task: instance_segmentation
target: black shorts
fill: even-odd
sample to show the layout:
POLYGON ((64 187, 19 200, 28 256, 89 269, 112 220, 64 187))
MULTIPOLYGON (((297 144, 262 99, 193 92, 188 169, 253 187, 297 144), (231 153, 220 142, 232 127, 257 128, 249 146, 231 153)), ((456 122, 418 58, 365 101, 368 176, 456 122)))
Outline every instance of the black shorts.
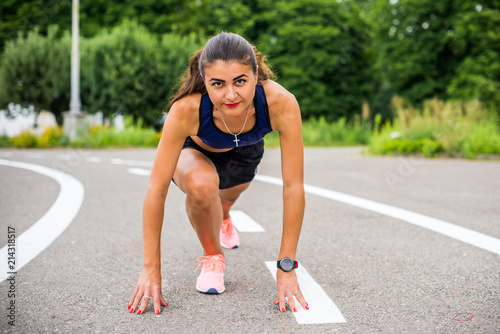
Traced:
POLYGON ((237 147, 225 152, 213 152, 205 150, 193 141, 191 137, 187 137, 182 149, 189 148, 194 149, 200 152, 210 159, 215 166, 219 177, 219 189, 225 189, 249 182, 253 180, 257 172, 257 168, 264 154, 264 142, 263 140, 253 145, 237 147))

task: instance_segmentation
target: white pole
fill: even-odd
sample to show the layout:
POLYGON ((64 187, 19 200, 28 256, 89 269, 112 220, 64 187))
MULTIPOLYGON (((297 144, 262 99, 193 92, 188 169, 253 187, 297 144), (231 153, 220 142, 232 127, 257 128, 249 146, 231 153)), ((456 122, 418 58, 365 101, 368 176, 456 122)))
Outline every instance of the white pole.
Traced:
POLYGON ((79 46, 79 15, 79 0, 72 0, 72 41, 71 64, 71 98, 69 108, 70 106, 70 113, 75 114, 79 114, 81 110, 80 90, 79 86, 80 76, 80 69, 79 46))

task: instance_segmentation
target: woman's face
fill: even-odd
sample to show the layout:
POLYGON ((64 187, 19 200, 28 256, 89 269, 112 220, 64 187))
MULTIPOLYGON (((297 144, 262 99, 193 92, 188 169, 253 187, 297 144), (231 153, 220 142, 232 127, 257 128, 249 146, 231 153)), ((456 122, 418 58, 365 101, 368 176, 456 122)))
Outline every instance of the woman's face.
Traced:
POLYGON ((232 116, 237 116, 247 110, 254 97, 257 78, 249 65, 245 65, 235 61, 229 62, 219 60, 204 69, 205 75, 205 85, 210 98, 215 107, 225 114, 232 116))

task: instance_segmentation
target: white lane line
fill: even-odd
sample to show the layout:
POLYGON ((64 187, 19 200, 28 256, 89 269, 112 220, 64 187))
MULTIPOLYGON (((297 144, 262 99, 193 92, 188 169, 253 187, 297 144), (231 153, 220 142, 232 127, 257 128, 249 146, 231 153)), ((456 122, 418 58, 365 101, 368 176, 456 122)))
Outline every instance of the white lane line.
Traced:
POLYGON ((249 216, 241 210, 230 210, 230 214, 232 222, 236 229, 240 232, 263 232, 266 230, 249 216))
MULTIPOLYGON (((347 322, 338 308, 322 288, 312 277, 303 266, 299 265, 298 269, 295 269, 298 281, 302 292, 309 306, 309 310, 306 310, 295 300, 296 307, 298 312, 293 312, 297 322, 301 324, 340 323, 347 322)), ((276 281, 276 261, 267 261, 264 262, 276 281)))
POLYGON ((143 176, 147 176, 151 174, 151 171, 149 170, 137 168, 128 168, 127 171, 129 173, 143 176))
POLYGON ((15 270, 8 269, 7 252, 7 245, 0 249, 0 283, 8 277, 7 273, 13 271, 17 272, 51 244, 70 224, 78 212, 82 204, 84 196, 84 188, 82 183, 71 175, 44 166, 0 159, 0 165, 26 169, 49 177, 57 181, 61 187, 58 196, 53 204, 47 212, 34 224, 21 235, 16 235, 16 255, 15 270))
POLYGON ((127 160, 125 159, 113 158, 115 159, 111 159, 111 163, 114 164, 124 165, 135 166, 144 166, 144 167, 153 165, 153 162, 151 161, 131 160, 127 160))
MULTIPOLYGON (((447 236, 491 252, 500 255, 500 239, 495 238, 485 234, 418 213, 354 196, 310 185, 304 184, 305 192, 365 209, 398 219, 415 225, 447 236)), ((261 175, 256 175, 255 180, 262 182, 283 186, 282 180, 276 177, 261 175)))

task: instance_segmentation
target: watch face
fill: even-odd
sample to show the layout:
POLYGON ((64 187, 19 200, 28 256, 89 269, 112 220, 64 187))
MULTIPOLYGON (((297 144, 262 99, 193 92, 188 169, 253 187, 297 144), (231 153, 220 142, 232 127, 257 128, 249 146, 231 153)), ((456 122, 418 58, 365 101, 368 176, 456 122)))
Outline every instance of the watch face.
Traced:
POLYGON ((291 271, 294 267, 294 262, 292 259, 288 258, 284 258, 280 261, 280 265, 282 269, 282 270, 287 271, 291 271))

